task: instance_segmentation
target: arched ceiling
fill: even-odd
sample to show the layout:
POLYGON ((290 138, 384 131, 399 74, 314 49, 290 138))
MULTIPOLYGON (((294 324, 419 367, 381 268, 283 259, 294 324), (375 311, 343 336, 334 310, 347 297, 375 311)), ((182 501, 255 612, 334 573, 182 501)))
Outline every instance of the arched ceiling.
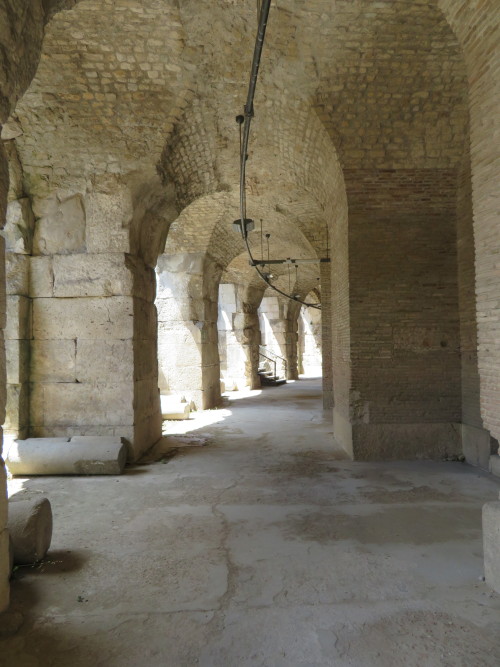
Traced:
MULTIPOLYGON (((27 192, 35 196, 104 173, 144 180, 138 191, 164 187, 175 188, 178 210, 186 209, 171 230, 173 244, 189 240, 189 229, 197 231, 194 245, 222 239, 219 227, 238 217, 237 201, 239 140, 235 116, 243 110, 257 21, 255 0, 212 0, 202 4, 194 0, 46 0, 48 23, 38 72, 16 111, 23 134, 16 140, 23 165, 27 192), (200 226, 195 211, 208 205, 200 226), (159 170, 163 186, 154 174, 159 170)), ((293 223, 318 255, 325 254, 324 223, 346 214, 342 168, 448 168, 456 165, 462 152, 467 123, 465 69, 456 39, 434 0, 280 0, 272 5, 257 92, 248 163, 248 213, 252 218, 293 223)), ((224 266, 241 251, 231 239, 225 249, 224 266)), ((145 237, 162 239, 156 230, 145 237)))

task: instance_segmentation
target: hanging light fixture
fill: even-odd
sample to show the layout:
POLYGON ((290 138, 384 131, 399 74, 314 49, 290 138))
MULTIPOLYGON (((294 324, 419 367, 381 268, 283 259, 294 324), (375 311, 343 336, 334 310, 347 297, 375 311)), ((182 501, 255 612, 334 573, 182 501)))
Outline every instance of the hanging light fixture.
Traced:
MULTIPOLYGON (((249 257, 249 264, 254 267, 262 279, 276 292, 287 298, 312 308, 321 309, 321 304, 307 302, 299 298, 299 295, 288 293, 271 284, 270 280, 274 277, 272 273, 264 270, 266 265, 277 264, 288 264, 289 278, 289 289, 291 293, 290 265, 295 265, 297 275, 297 265, 303 263, 330 262, 329 258, 317 259, 293 259, 289 258, 272 260, 269 257, 269 240, 270 234, 266 234, 268 253, 267 262, 263 256, 260 260, 254 259, 248 240, 248 234, 255 228, 254 221, 246 216, 246 163, 248 159, 248 147, 251 121, 254 115, 254 99, 260 63, 269 14, 271 0, 257 0, 258 26, 246 103, 244 107, 244 114, 236 116, 236 121, 239 126, 240 138, 240 183, 239 187, 240 201, 240 218, 233 222, 233 228, 242 235, 249 257)), ((261 223, 261 250, 263 250, 262 243, 262 220, 261 223)))

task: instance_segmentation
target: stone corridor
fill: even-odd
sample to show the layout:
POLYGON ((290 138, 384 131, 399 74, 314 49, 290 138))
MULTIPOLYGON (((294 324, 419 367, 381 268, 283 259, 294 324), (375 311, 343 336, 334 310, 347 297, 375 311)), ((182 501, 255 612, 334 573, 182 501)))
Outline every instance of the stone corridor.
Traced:
POLYGON ((320 380, 303 379, 280 387, 234 394, 222 409, 199 413, 189 422, 169 423, 170 442, 206 443, 169 450, 159 447, 119 478, 39 478, 24 482, 24 487, 48 492, 56 520, 51 552, 40 566, 17 569, 11 585, 11 612, 22 614, 25 622, 16 637, 0 640, 1 667, 185 667, 196 665, 207 667, 402 667, 495 667, 500 664, 499 625, 500 597, 482 581, 481 508, 485 501, 498 499, 499 479, 459 462, 351 462, 331 445, 331 421, 323 416, 320 380))

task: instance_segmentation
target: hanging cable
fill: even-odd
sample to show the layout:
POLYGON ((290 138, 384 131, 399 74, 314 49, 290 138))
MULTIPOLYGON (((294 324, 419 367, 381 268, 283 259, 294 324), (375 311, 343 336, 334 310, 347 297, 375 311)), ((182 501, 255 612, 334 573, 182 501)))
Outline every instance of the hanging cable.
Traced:
MULTIPOLYGON (((246 164, 248 157, 248 147, 251 121, 254 115, 254 109, 253 104, 262 52, 269 14, 271 0, 263 0, 257 3, 258 10, 260 6, 257 35, 255 44, 246 103, 244 107, 244 114, 235 118, 240 127, 240 231, 249 256, 251 265, 253 265, 260 277, 276 292, 290 299, 298 302, 306 306, 321 309, 321 304, 309 303, 286 293, 270 283, 270 274, 264 273, 255 262, 248 240, 248 232, 252 221, 248 220, 246 216, 246 164)), ((269 237, 266 235, 269 249, 269 237)))

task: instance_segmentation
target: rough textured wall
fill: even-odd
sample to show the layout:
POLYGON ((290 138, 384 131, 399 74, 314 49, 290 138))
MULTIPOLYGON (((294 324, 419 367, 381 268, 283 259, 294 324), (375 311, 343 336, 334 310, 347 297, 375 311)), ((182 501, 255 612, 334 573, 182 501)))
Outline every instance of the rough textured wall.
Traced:
POLYGON ((483 427, 480 411, 480 385, 477 356, 477 332, 475 282, 473 221, 472 202, 472 189, 470 167, 470 157, 467 150, 459 174, 457 197, 457 254, 460 319, 461 375, 462 403, 462 423, 481 428, 483 427))
POLYGON ((499 61, 500 25, 500 4, 495 0, 439 0, 438 3, 455 32, 463 50, 467 71, 469 91, 470 135, 475 251, 479 370, 481 381, 481 412, 484 425, 496 439, 500 439, 500 412, 498 408, 500 393, 500 284, 498 278, 498 255, 500 247, 500 162, 498 158, 498 137, 500 133, 500 70, 499 61))
MULTIPOLYGON (((313 308, 301 307, 298 323, 298 327, 299 372, 303 374, 321 375, 322 371, 322 311, 313 308)), ((307 300, 312 300, 312 295, 307 300)), ((331 349, 331 340, 329 346, 331 349)))
POLYGON ((285 359, 287 362, 287 369, 288 371, 287 348, 287 312, 288 304, 286 299, 281 297, 274 296, 270 290, 263 298, 259 307, 259 317, 262 346, 268 350, 273 359, 275 354, 282 359, 277 359, 277 374, 284 376, 285 372, 285 359))
MULTIPOLYGON (((13 3, 0 2, 0 124, 4 124, 11 110, 30 82, 35 72, 39 57, 43 34, 44 11, 40 0, 20 0, 13 3)), ((9 565, 9 546, 8 535, 5 529, 7 516, 7 505, 5 471, 2 459, 0 457, 0 612, 8 605, 9 597, 8 575, 9 565)), ((3 332, 6 322, 5 275, 5 245, 2 238, 0 250, 0 326, 2 337, 2 343, 0 353, 0 419, 4 424, 6 397, 6 373, 5 354, 3 342, 3 332)), ((0 227, 4 227, 7 204, 9 183, 9 169, 3 144, 0 140, 0 227)))
POLYGON ((37 216, 30 270, 30 295, 33 301, 33 338, 31 350, 31 434, 35 436, 61 435, 112 434, 126 437, 130 444, 130 455, 133 459, 156 441, 161 434, 156 358, 156 311, 154 307, 155 283, 153 270, 131 254, 128 225, 133 214, 129 191, 112 178, 84 193, 58 192, 50 198, 36 202, 35 212, 37 216))
POLYGON ((474 262, 475 246, 473 226, 472 189, 471 178, 470 155, 466 149, 458 175, 457 200, 457 259, 460 317, 461 382, 462 404, 461 427, 463 452, 468 463, 489 469, 491 448, 489 431, 483 428, 481 413, 481 391, 478 365, 475 269, 474 262))
POLYGON ((459 451, 459 435, 454 425, 461 419, 459 332, 456 251, 456 170, 408 170, 356 171, 346 170, 346 179, 350 213, 349 236, 350 264, 352 382, 351 404, 354 454, 357 458, 392 458, 435 457, 459 451))
POLYGON ((240 390, 251 385, 250 378, 247 378, 247 356, 245 347, 242 343, 242 331, 244 324, 244 319, 242 305, 240 301, 237 286, 230 283, 219 284, 218 312, 218 319, 217 323, 218 333, 218 343, 221 377, 225 391, 240 390))
POLYGON ((4 142, 9 162, 9 174, 10 178, 6 222, 2 235, 5 239, 6 251, 6 269, 7 317, 5 335, 7 370, 7 401, 4 434, 10 438, 26 437, 29 430, 29 370, 30 348, 32 333, 32 321, 31 300, 29 296, 29 269, 34 227, 34 218, 30 200, 25 195, 23 187, 23 174, 17 153, 14 138, 4 142))
POLYGON ((157 290, 156 305, 158 313, 158 346, 159 380, 161 393, 183 396, 198 409, 215 408, 220 402, 220 372, 217 328, 218 290, 221 268, 205 255, 181 253, 173 255, 165 254, 159 257, 157 267, 157 290))
POLYGON ((320 270, 321 300, 321 354, 322 376, 323 400, 323 409, 327 410, 331 410, 334 406, 333 367, 333 359, 336 353, 336 349, 334 352, 332 335, 334 328, 332 306, 332 271, 331 264, 327 263, 320 263, 320 270))
MULTIPOLYGON (((3 461, 0 457, 0 613, 6 608, 9 602, 9 590, 8 579, 10 574, 9 551, 9 537, 6 529, 7 519, 7 502, 6 473, 3 461)), ((6 393, 6 379, 5 374, 6 370, 4 342, 3 338, 6 320, 5 275, 4 271, 5 261, 5 247, 4 240, 0 236, 0 333, 1 337, 0 354, 0 418, 3 424, 5 417, 6 393)), ((8 180, 8 166, 2 142, 0 142, 0 222, 4 222, 7 202, 8 180)), ((0 455, 1 453, 1 441, 0 443, 0 455)))

